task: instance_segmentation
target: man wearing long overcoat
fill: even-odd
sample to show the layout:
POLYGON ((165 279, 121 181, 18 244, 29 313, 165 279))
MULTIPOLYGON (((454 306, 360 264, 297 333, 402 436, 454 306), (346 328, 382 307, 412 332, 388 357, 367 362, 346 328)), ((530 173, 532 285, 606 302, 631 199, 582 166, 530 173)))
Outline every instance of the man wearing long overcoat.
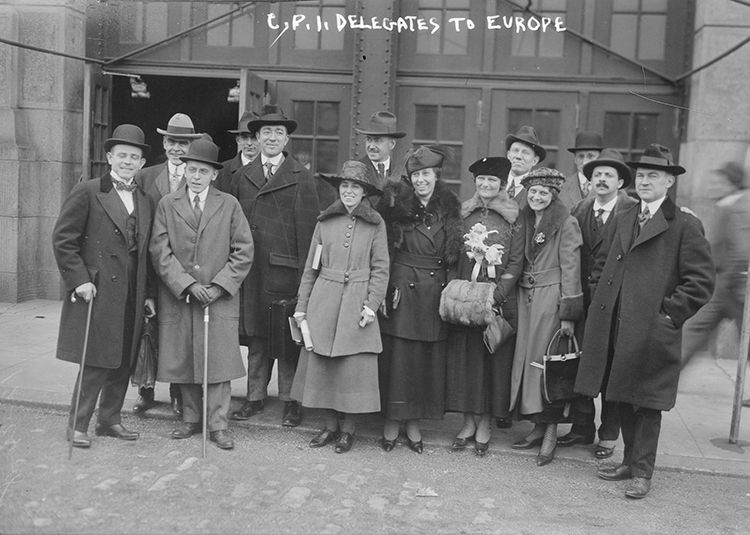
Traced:
POLYGON ((614 468, 599 469, 598 476, 606 480, 631 480, 626 492, 628 498, 644 498, 650 489, 661 425, 661 412, 671 409, 675 403, 680 369, 682 325, 710 299, 714 283, 714 267, 701 222, 692 214, 677 207, 666 193, 677 175, 684 173, 684 168, 674 164, 669 149, 660 145, 649 145, 638 162, 628 162, 635 170, 635 186, 641 202, 624 212, 618 219, 592 275, 592 283, 596 284, 586 323, 582 356, 574 389, 582 395, 593 397, 603 390, 607 402, 617 402, 625 447, 622 464, 614 468))
POLYGON ((219 175, 214 183, 215 187, 221 191, 227 192, 231 192, 231 182, 236 171, 242 167, 249 164, 257 158, 260 152, 258 139, 255 132, 248 129, 248 123, 259 116, 251 111, 245 111, 240 118, 237 129, 228 130, 228 132, 235 135, 235 141, 237 145, 237 154, 232 158, 222 162, 222 167, 219 171, 219 175))
POLYGON ((261 110, 260 117, 250 122, 248 128, 257 132, 262 154, 248 165, 238 170, 233 181, 232 194, 237 197, 250 225, 255 247, 255 260, 241 291, 240 343, 248 347, 247 400, 241 409, 232 413, 234 419, 245 420, 263 409, 273 364, 273 358, 277 358, 279 399, 285 402, 282 424, 286 426, 297 426, 301 420, 300 405, 289 397, 299 355, 269 355, 269 319, 272 302, 292 299, 296 296, 314 229, 320 212, 320 203, 313 176, 295 158, 283 150, 297 125, 295 121, 287 118, 279 106, 267 105, 261 110))
POLYGON ((136 441, 139 434, 122 427, 120 413, 128 386, 131 369, 136 354, 146 307, 150 316, 155 313, 147 249, 151 230, 152 210, 149 198, 134 180, 135 173, 146 163, 142 153, 148 149, 141 128, 125 124, 117 127, 104 145, 111 171, 102 177, 76 185, 64 203, 53 232, 53 249, 66 291, 63 303, 56 358, 81 364, 88 303, 93 299, 91 319, 85 365, 79 375, 81 395, 77 419, 73 421, 78 381, 72 399, 67 435, 76 447, 87 448, 91 443, 87 431, 98 397, 99 402, 96 435, 136 441))
POLYGON ((219 147, 207 140, 198 140, 191 145, 189 153, 185 157, 187 186, 162 198, 156 212, 150 249, 153 264, 161 280, 159 287, 159 354, 157 380, 180 384, 183 401, 183 425, 173 431, 172 438, 187 438, 201 430, 201 385, 204 379, 204 329, 208 329, 207 424, 211 440, 223 449, 232 449, 233 442, 227 433, 231 391, 230 381, 245 374, 237 336, 239 316, 239 288, 250 269, 253 258, 253 242, 248 223, 236 199, 208 185, 216 178, 220 165, 216 160, 219 147), (204 307, 209 307, 209 323, 204 325, 204 307))

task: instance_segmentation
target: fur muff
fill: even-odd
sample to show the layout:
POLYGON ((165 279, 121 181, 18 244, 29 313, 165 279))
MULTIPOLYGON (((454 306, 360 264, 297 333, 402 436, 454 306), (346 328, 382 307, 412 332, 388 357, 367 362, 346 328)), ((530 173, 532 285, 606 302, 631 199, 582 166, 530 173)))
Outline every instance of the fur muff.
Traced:
POLYGON ((494 321, 495 314, 493 310, 495 283, 487 282, 477 282, 455 279, 448 283, 442 292, 439 307, 439 313, 442 320, 450 323, 475 327, 484 327, 494 321))
POLYGON ((457 197, 443 183, 438 180, 435 185, 435 190, 426 207, 422 205, 415 193, 411 184, 405 181, 388 183, 384 189, 384 193, 377 208, 386 223, 389 246, 389 253, 394 257, 394 251, 401 247, 405 229, 412 228, 421 223, 430 224, 435 218, 443 221, 446 231, 446 239, 444 255, 444 260, 447 266, 455 265, 463 249, 463 232, 461 214, 461 204, 457 197))

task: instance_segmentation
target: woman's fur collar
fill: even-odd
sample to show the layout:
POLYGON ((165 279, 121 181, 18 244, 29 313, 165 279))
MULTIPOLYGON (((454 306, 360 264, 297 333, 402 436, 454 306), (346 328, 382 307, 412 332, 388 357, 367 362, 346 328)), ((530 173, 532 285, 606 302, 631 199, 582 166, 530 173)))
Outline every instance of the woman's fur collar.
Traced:
MULTIPOLYGON (((372 207, 369 200, 365 197, 360 203, 352 212, 351 215, 359 218, 368 223, 375 225, 379 224, 382 219, 381 215, 372 207)), ((321 221, 337 215, 350 215, 339 198, 318 216, 318 220, 321 221)))
POLYGON ((535 218, 535 213, 528 204, 522 209, 522 214, 526 219, 526 240, 525 253, 528 259, 533 261, 545 245, 551 242, 554 236, 560 229, 565 221, 570 215, 570 211, 558 197, 545 209, 538 228, 534 228, 535 218), (540 238, 541 244, 537 241, 536 237, 540 238))
POLYGON ((506 191, 501 190, 498 195, 490 200, 489 204, 485 205, 477 192, 474 196, 463 203, 461 209, 461 215, 463 220, 476 210, 482 209, 486 209, 494 211, 509 223, 512 224, 517 220, 520 210, 516 202, 508 198, 506 191))

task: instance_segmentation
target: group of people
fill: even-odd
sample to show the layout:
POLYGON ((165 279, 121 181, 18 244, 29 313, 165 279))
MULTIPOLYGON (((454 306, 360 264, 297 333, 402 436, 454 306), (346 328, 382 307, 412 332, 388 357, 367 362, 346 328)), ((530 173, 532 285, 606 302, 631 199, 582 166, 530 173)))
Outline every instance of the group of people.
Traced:
MULTIPOLYGON (((134 440, 139 435, 121 426, 120 413, 144 317, 157 315, 159 330, 158 380, 171 383, 181 396, 182 422, 171 435, 179 440, 201 432, 201 396, 207 396, 209 438, 221 448, 233 448, 227 419, 246 420, 263 410, 274 359, 277 363, 283 426, 299 426, 303 407, 323 409, 325 426, 310 442, 310 448, 332 444, 337 454, 349 451, 355 441, 357 414, 381 412, 384 418, 381 448, 390 453, 402 432, 411 451, 424 451, 419 422, 453 412, 464 414, 451 449, 473 448, 480 457, 487 453, 493 425, 506 429, 522 418, 535 426, 511 447, 538 450, 537 465, 551 463, 557 446, 594 443, 594 397, 603 396, 596 458, 610 458, 620 431, 626 446, 620 466, 599 469, 599 478, 631 481, 625 495, 640 499, 649 492, 663 411, 674 407, 679 372, 681 327, 712 295, 715 269, 700 221, 667 196, 676 176, 685 172, 663 145, 648 145, 638 160, 627 163, 619 152, 605 147, 599 134, 581 132, 572 148, 577 169, 570 177, 542 165, 547 155, 533 127, 524 125, 504 139, 505 155, 483 157, 469 166, 476 192, 461 203, 441 175, 452 153, 440 144, 411 148, 399 168, 392 154, 398 140, 406 135, 391 112, 378 111, 361 130, 367 156, 342 163, 341 172, 316 178, 284 150, 297 124, 277 106, 266 105, 259 114, 245 113, 235 131, 239 154, 228 162, 217 162, 218 146, 196 133, 189 117, 177 113, 162 132, 168 162, 140 171, 147 148, 139 127, 121 124, 105 144, 111 172, 75 187, 64 204, 54 232, 54 250, 70 298, 64 302, 57 358, 81 362, 86 303, 94 303, 77 420, 72 405, 67 437, 77 447, 89 447, 88 426, 99 397, 96 434, 134 440), (574 389, 568 398, 550 401, 545 394, 544 356, 552 339, 576 339, 582 349, 574 389), (447 319, 441 302, 450 290, 452 299, 483 307, 512 327, 496 348, 486 344, 485 325, 447 319), (247 400, 230 414, 230 381, 245 375, 239 345, 247 346, 247 400), (292 317, 288 326, 302 333, 302 348, 278 340, 289 335, 273 317, 280 309, 292 317), (571 432, 558 438, 557 425, 572 422, 571 432), (208 360, 207 392, 201 390, 206 355, 208 360), (639 201, 625 193, 632 182, 639 201), (479 301, 477 288, 490 289, 479 301)), ((142 412, 153 404, 153 392, 142 391, 137 406, 142 412)))

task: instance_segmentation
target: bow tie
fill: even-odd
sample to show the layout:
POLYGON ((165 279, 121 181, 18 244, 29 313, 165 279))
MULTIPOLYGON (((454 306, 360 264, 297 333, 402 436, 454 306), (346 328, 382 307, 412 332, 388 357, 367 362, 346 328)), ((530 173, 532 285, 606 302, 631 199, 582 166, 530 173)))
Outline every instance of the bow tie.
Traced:
POLYGON ((113 180, 113 184, 116 189, 122 191, 126 191, 130 192, 134 191, 137 187, 137 185, 134 181, 129 184, 115 180, 113 180))

